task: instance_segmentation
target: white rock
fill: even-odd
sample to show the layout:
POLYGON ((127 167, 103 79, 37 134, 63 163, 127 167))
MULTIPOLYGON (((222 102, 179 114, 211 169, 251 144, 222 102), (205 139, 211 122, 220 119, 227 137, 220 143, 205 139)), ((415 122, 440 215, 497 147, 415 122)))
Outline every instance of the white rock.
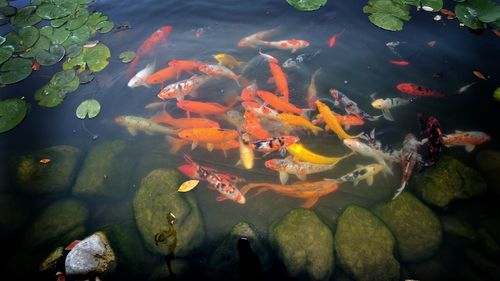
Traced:
POLYGON ((116 259, 113 251, 105 235, 101 232, 97 232, 92 235, 79 242, 69 253, 66 258, 65 263, 66 274, 69 276, 74 275, 101 274, 113 270, 116 264, 116 259))

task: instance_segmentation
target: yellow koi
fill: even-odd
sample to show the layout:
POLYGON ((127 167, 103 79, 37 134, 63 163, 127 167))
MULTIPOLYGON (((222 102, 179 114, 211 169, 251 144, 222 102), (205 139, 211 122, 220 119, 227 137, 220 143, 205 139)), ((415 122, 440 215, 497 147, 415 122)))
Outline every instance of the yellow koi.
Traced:
POLYGON ((327 165, 331 164, 335 164, 344 159, 352 155, 354 153, 350 153, 340 157, 328 157, 317 154, 307 149, 301 144, 295 143, 287 147, 288 152, 294 156, 294 161, 302 161, 311 163, 316 164, 323 164, 327 165))
POLYGON ((325 132, 328 128, 338 135, 337 136, 341 139, 347 139, 356 138, 359 136, 354 136, 350 135, 346 132, 345 132, 337 118, 331 110, 327 105, 318 100, 315 103, 321 116, 325 122, 326 123, 325 130, 325 132))
POLYGON ((282 113, 277 115, 277 118, 283 122, 285 122, 290 125, 297 127, 300 127, 305 128, 311 130, 314 135, 317 135, 319 131, 323 131, 323 129, 314 125, 308 120, 305 117, 287 113, 282 113))
POLYGON ((213 56, 219 63, 219 65, 222 65, 229 68, 239 67, 244 65, 245 63, 244 61, 240 61, 236 60, 233 56, 226 54, 217 54, 213 56))
POLYGON ((239 146, 240 158, 236 165, 242 164, 245 169, 249 170, 253 168, 254 164, 254 160, 255 158, 253 149, 247 144, 244 143, 240 137, 239 142, 239 146))

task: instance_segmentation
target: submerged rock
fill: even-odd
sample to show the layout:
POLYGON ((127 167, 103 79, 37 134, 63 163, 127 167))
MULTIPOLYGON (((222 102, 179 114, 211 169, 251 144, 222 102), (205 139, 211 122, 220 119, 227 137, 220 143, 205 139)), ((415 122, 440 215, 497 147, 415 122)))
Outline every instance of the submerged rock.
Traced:
POLYGON ((198 280, 194 278, 198 275, 193 270, 189 263, 185 260, 177 258, 171 262, 171 266, 173 274, 175 274, 175 278, 171 276, 165 263, 158 266, 154 269, 149 277, 148 281, 155 281, 178 280, 198 280))
POLYGON ((488 277, 488 280, 497 280, 500 275, 500 265, 497 261, 489 259, 478 251, 474 249, 465 249, 465 255, 469 262, 477 269, 488 277))
POLYGON ((71 200, 65 200, 54 203, 45 209, 28 230, 24 239, 24 244, 29 248, 40 247, 38 246, 53 244, 57 245, 70 242, 81 237, 81 233, 84 229, 83 225, 86 221, 89 215, 88 211, 84 204, 78 201, 69 199, 71 200))
POLYGON ((416 188, 426 202, 433 205, 445 208, 453 201, 457 199, 467 199, 478 195, 486 191, 486 184, 480 174, 476 171, 463 164, 454 158, 447 156, 443 156, 437 164, 422 174, 416 177, 416 188))
POLYGON ((57 265, 63 257, 63 251, 64 251, 63 247, 58 247, 43 261, 38 270, 42 272, 47 271, 54 271, 57 269, 57 265))
POLYGON ((44 149, 28 154, 20 156, 15 159, 15 180, 21 190, 28 193, 37 194, 43 194, 61 192, 68 190, 73 183, 77 169, 83 154, 78 148, 62 145, 60 146, 55 146, 44 149))
POLYGON ((479 152, 476 158, 476 162, 480 170, 483 174, 488 183, 488 186, 494 189, 498 196, 500 193, 500 152, 491 150, 488 150, 479 152))
POLYGON ((418 199, 409 193, 405 192, 393 200, 381 205, 376 206, 373 211, 388 227, 395 237, 398 245, 399 255, 402 261, 409 262, 421 261, 434 255, 440 247, 442 240, 442 228, 441 223, 437 216, 426 206, 418 199))
POLYGON ((171 210, 176 218, 174 225, 177 235, 177 240, 176 255, 184 256, 195 250, 202 245, 205 234, 201 214, 197 203, 192 194, 176 192, 181 182, 180 183, 179 173, 171 169, 157 169, 149 173, 142 181, 140 186, 135 195, 133 203, 136 223, 144 241, 148 249, 152 251, 166 256, 169 252, 167 243, 163 243, 155 244, 155 235, 165 230, 168 224, 166 216, 171 210))
POLYGON ((285 266, 288 274, 291 277, 307 276, 311 280, 328 280, 334 269, 334 255, 333 236, 328 226, 321 221, 314 212, 306 209, 294 209, 287 214, 279 221, 272 226, 269 233, 271 242, 277 254, 285 266))
POLYGON ((390 230, 386 226, 379 218, 366 209, 353 205, 345 209, 338 219, 337 229, 335 235, 335 248, 340 265, 345 272, 356 280, 361 281, 394 281, 399 280, 400 274, 400 267, 399 263, 394 256, 396 245, 396 241, 390 230))
POLYGON ((237 248, 238 240, 243 237, 247 239, 254 254, 256 254, 260 262, 261 267, 263 271, 269 270, 271 266, 271 253, 269 248, 265 246, 261 240, 248 223, 237 223, 229 234, 213 253, 210 258, 208 265, 209 272, 214 280, 238 280, 238 269, 240 261, 239 253, 237 248))
POLYGON ((473 227, 468 223, 457 218, 449 216, 445 216, 441 217, 441 222, 443 226, 444 232, 457 236, 469 239, 475 241, 477 237, 476 233, 473 227))
POLYGON ((100 275, 112 271, 116 265, 116 261, 114 253, 104 233, 100 232, 97 232, 81 241, 67 254, 65 261, 65 271, 68 276, 75 275, 100 275))
POLYGON ((134 166, 134 156, 133 151, 124 141, 118 140, 113 141, 104 141, 99 143, 91 149, 84 161, 83 166, 78 175, 73 191, 74 195, 85 196, 93 196, 117 198, 125 194, 129 186, 129 179, 134 166))
POLYGON ((0 235, 8 234, 20 228, 26 221, 28 217, 29 213, 26 207, 27 206, 23 206, 20 200, 13 196, 8 194, 0 194, 0 235))

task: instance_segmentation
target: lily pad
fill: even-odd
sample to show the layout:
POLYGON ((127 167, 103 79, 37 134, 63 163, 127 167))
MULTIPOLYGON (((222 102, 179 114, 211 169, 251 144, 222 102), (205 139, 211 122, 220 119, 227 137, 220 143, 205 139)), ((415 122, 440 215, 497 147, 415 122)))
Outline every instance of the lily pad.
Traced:
POLYGON ((60 90, 49 84, 47 84, 36 92, 35 94, 35 98, 40 106, 50 107, 54 107, 60 104, 64 100, 65 94, 60 90))
POLYGON ((374 24, 379 27, 390 31, 399 31, 403 29, 403 22, 399 19, 389 14, 384 13, 380 13, 376 12, 378 13, 374 13, 369 16, 369 20, 374 24))
POLYGON ((30 48, 20 55, 21 57, 26 58, 34 58, 40 51, 44 50, 48 50, 51 45, 51 41, 46 37, 42 35, 41 34, 39 38, 37 41, 34 46, 30 48))
POLYGON ((88 69, 86 69, 86 70, 82 72, 77 74, 78 78, 79 78, 80 84, 85 84, 91 82, 95 77, 92 71, 88 69))
POLYGON ((11 18, 11 23, 17 27, 32 26, 36 24, 42 20, 42 18, 38 16, 35 12, 38 8, 35 6, 27 6, 17 10, 17 11, 16 15, 11 18))
POLYGON ((486 24, 480 21, 475 15, 477 15, 474 11, 470 10, 465 4, 466 3, 460 3, 455 6, 455 13, 457 17, 460 21, 462 23, 466 26, 473 29, 484 29, 486 28, 486 24))
POLYGON ((110 21, 102 21, 96 25, 96 30, 103 34, 106 33, 110 32, 113 28, 114 27, 114 23, 110 21))
POLYGON ((78 5, 75 1, 71 0, 67 0, 63 1, 57 1, 60 3, 41 3, 36 10, 36 14, 41 18, 49 20, 61 18, 69 15, 75 12, 78 5))
POLYGON ((89 14, 87 9, 83 7, 79 7, 75 13, 69 17, 69 19, 64 27, 68 30, 75 30, 79 28, 84 25, 87 21, 89 17, 89 14))
POLYGON ((68 39, 68 42, 64 42, 66 43, 62 45, 64 45, 69 42, 71 42, 76 43, 82 45, 86 42, 87 42, 90 37, 91 34, 90 29, 87 25, 84 25, 79 28, 75 30, 73 30, 71 35, 68 39))
POLYGON ((20 81, 25 79, 31 74, 32 70, 32 64, 31 60, 23 58, 11 58, 2 65, 0 69, 0 84, 12 84, 20 81))
POLYGON ((17 10, 15 7, 11 6, 2 6, 4 7, 0 7, 0 15, 7 17, 8 17, 12 16, 16 14, 17 10))
POLYGON ((96 26, 101 22, 105 21, 109 18, 106 16, 105 16, 100 12, 94 12, 93 14, 89 16, 87 23, 87 25, 92 26, 96 26))
POLYGON ((88 118, 92 118, 96 117, 99 113, 101 109, 100 103, 97 100, 93 99, 83 101, 77 108, 76 111, 76 116, 81 119, 85 119, 88 115, 88 118))
POLYGON ((76 57, 82 53, 83 49, 83 47, 79 45, 75 44, 71 45, 66 48, 66 55, 70 58, 76 57))
POLYGON ((63 26, 70 18, 70 16, 65 16, 67 17, 58 18, 60 19, 55 19, 51 20, 51 23, 50 23, 52 27, 57 27, 55 28, 63 26))
POLYGON ((49 36, 48 36, 50 40, 51 40, 53 44, 61 44, 65 42, 68 38, 70 36, 71 32, 61 27, 59 28, 55 28, 53 29, 53 33, 49 36))
POLYGON ((5 41, 6 40, 5 37, 1 36, 0 37, 0 45, 2 45, 5 41))
POLYGON ((63 68, 64 70, 77 69, 77 72, 81 72, 80 73, 84 71, 86 67, 85 56, 84 52, 81 53, 81 54, 75 57, 69 57, 63 64, 63 68))
POLYGON ((371 14, 368 19, 375 25, 379 27, 387 30, 394 31, 402 30, 403 26, 403 20, 407 21, 411 18, 409 15, 409 6, 403 3, 398 2, 394 2, 390 0, 369 0, 368 5, 363 7, 363 12, 371 14))
POLYGON ((494 92, 493 97, 495 101, 500 101, 500 87, 498 87, 494 92))
POLYGON ((53 31, 53 27, 49 25, 45 26, 44 26, 38 31, 40 31, 40 35, 42 35, 48 37, 52 36, 53 31))
POLYGON ((326 4, 327 0, 287 0, 288 3, 292 6, 298 10, 303 11, 312 11, 316 10, 320 8, 326 4))
POLYGON ((63 71, 56 73, 52 78, 49 84, 58 89, 65 94, 75 91, 79 86, 80 82, 79 79, 74 70, 63 70, 63 71))
POLYGON ((95 0, 77 0, 78 4, 83 5, 89 4, 93 2, 95 0))
POLYGON ((0 133, 7 132, 15 127, 23 121, 27 113, 29 105, 23 100, 16 98, 11 98, 13 99, 0 100, 0 133))
POLYGON ((135 58, 136 54, 134 51, 125 51, 121 53, 120 53, 119 57, 123 63, 129 63, 135 58))
POLYGON ((40 36, 40 33, 38 29, 32 26, 27 26, 22 28, 19 32, 19 34, 22 39, 22 45, 23 45, 25 49, 31 48, 38 40, 40 36))
POLYGON ((90 70, 94 72, 98 72, 104 69, 109 63, 108 59, 110 58, 111 54, 110 50, 109 49, 106 45, 100 43, 95 46, 91 48, 85 49, 85 60, 90 70))
POLYGON ((6 42, 2 45, 10 45, 14 47, 15 52, 21 52, 25 50, 24 46, 21 43, 22 40, 18 33, 14 31, 12 31, 8 33, 5 35, 6 42))
POLYGON ((6 61, 11 57, 14 52, 14 48, 12 46, 8 45, 6 46, 4 46, 0 47, 0 64, 4 63, 6 61))
POLYGON ((48 66, 53 65, 60 61, 61 61, 65 54, 65 48, 61 45, 51 45, 48 51, 42 50, 37 54, 35 58, 40 65, 44 66, 48 66))

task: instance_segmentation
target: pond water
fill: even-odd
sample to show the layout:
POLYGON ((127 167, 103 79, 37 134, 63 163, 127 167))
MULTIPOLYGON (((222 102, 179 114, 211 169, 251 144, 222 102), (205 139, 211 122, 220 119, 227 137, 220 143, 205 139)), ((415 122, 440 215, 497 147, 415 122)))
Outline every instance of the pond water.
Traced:
MULTIPOLYGON (((149 118, 162 109, 145 109, 146 104, 161 101, 157 96, 161 86, 128 88, 128 65, 121 62, 117 55, 126 50, 137 50, 154 31, 163 26, 174 27, 167 40, 139 59, 135 71, 142 69, 149 63, 156 62, 156 69, 164 68, 171 59, 191 59, 216 63, 212 56, 219 53, 229 54, 242 61, 259 61, 259 48, 237 48, 240 39, 256 32, 277 27, 278 31, 266 40, 303 39, 311 45, 294 53, 263 46, 261 51, 276 57, 280 64, 303 53, 312 56, 297 68, 283 68, 288 78, 291 102, 301 108, 306 108, 305 97, 312 73, 321 67, 316 83, 318 98, 331 99, 329 88, 339 89, 371 115, 380 115, 380 111, 371 106, 373 92, 377 98, 407 97, 396 89, 397 84, 406 82, 418 84, 448 94, 442 98, 424 97, 391 111, 396 121, 366 121, 363 126, 351 128, 348 132, 355 135, 376 128, 377 140, 399 150, 406 133, 421 136, 416 113, 437 117, 444 132, 465 131, 483 131, 492 139, 467 153, 462 147, 443 148, 442 155, 452 157, 480 173, 487 183, 487 190, 476 196, 466 194, 443 208, 424 200, 412 179, 405 191, 418 197, 442 222, 435 233, 440 241, 434 252, 422 258, 409 258, 390 242, 395 258, 389 263, 361 263, 361 269, 349 271, 338 244, 325 256, 317 257, 317 249, 278 246, 269 239, 273 225, 292 210, 299 208, 306 201, 271 192, 247 196, 245 204, 215 200, 219 193, 202 182, 193 190, 180 196, 192 197, 191 211, 177 211, 192 217, 199 208, 200 234, 189 241, 179 241, 179 247, 193 248, 182 252, 172 261, 178 279, 216 280, 238 278, 238 256, 235 242, 222 251, 220 245, 236 223, 247 222, 257 234, 269 258, 261 261, 266 279, 375 280, 362 278, 352 272, 381 270, 370 267, 397 263, 398 279, 441 280, 475 280, 498 279, 500 252, 498 182, 481 169, 479 153, 499 149, 498 103, 491 97, 498 84, 499 39, 489 30, 477 35, 458 25, 458 20, 433 21, 434 13, 411 10, 412 18, 400 32, 385 31, 372 25, 361 11, 366 1, 332 1, 316 12, 299 12, 284 1, 173 1, 96 1, 89 8, 101 11, 118 25, 127 23, 132 29, 94 36, 109 47, 112 53, 109 66, 95 75, 95 79, 67 96, 62 104, 52 109, 36 105, 34 94, 61 66, 44 67, 24 81, 0 89, 0 98, 23 97, 32 106, 28 116, 18 127, 0 135, 0 190, 4 204, 16 202, 17 213, 10 213, 5 221, 15 220, 16 227, 2 231, 4 259, 3 272, 13 280, 54 279, 38 273, 38 264, 62 241, 80 239, 104 229, 110 239, 119 261, 115 272, 103 278, 109 280, 168 280, 164 258, 148 246, 138 227, 136 198, 143 179, 155 169, 175 169, 185 163, 183 156, 187 152, 197 163, 244 178, 247 183, 279 183, 278 173, 264 167, 265 160, 281 157, 276 152, 268 156, 256 152, 255 166, 251 171, 235 165, 239 158, 238 149, 230 150, 226 158, 221 151, 208 152, 202 145, 191 151, 189 144, 174 154, 163 134, 133 136, 114 121, 116 116, 129 115, 149 118), (58 145, 72 146, 82 151, 71 184, 60 192, 44 194, 23 189, 16 180, 16 157, 58 145), (89 213, 76 237, 66 232, 50 239, 51 243, 36 243, 39 234, 30 233, 42 213, 56 201, 73 199, 83 203, 89 213), (112 192, 112 196, 73 192, 80 172, 94 165, 113 172, 101 176, 116 183, 107 186, 112 192), (75 117, 76 106, 88 98, 98 99, 103 110, 96 118, 81 120, 75 117), (474 238, 454 236, 450 220, 472 231, 474 238), (330 265, 315 277, 304 268, 330 259, 330 265), (107 166, 99 155, 109 153, 114 148, 122 152, 107 166), (328 48, 328 38, 341 32, 333 48, 328 48), (411 63, 407 66, 391 65, 390 60, 404 60, 411 63), (477 70, 487 76, 488 80, 481 80, 471 73, 477 70), (463 94, 456 94, 459 88, 474 82, 463 94), (103 148, 91 159, 87 158, 100 144, 103 148), (401 43, 392 50, 385 44, 397 41, 401 43), (308 255, 308 261, 301 261, 301 255, 308 255)), ((376 175, 372 186, 363 181, 356 186, 349 182, 341 184, 338 190, 321 198, 311 209, 339 244, 337 218, 350 206, 355 205, 371 210, 375 206, 389 202, 401 179, 400 163, 395 163, 392 176, 376 175)), ((295 130, 305 147, 322 155, 341 156, 350 150, 332 132, 315 135, 295 130)), ((242 89, 231 79, 222 78, 208 82, 198 90, 198 97, 185 98, 227 104, 242 89)), ((340 177, 361 165, 374 163, 371 158, 355 155, 340 162, 333 170, 308 176, 308 182, 340 177)), ((308 222, 299 221, 289 236, 290 244, 315 244, 315 232, 307 232, 308 222)), ((246 78, 258 80, 259 89, 275 91, 266 62, 256 66, 246 78)), ((175 100, 169 100, 164 109, 178 119, 186 114, 175 106, 175 100)), ((408 225, 395 227, 411 234, 433 226, 408 225)), ((208 116, 228 129, 236 129, 220 116, 208 116)), ((180 206, 161 206, 161 200, 150 194, 163 212, 180 206)), ((359 239, 369 241, 373 233, 367 230, 359 239)), ((387 251, 373 241, 375 253, 387 251)), ((26 1, 13 1, 11 5, 22 7, 26 1)), ((301 183, 296 177, 291 176, 288 183, 301 183)), ((0 30, 3 35, 11 28, 3 25, 0 30)), ((43 226, 56 228, 58 220, 43 226)), ((165 213, 153 213, 149 216, 167 217, 165 213)), ((421 177, 430 171, 419 173, 415 170, 414 175, 421 177)), ((181 174, 179 183, 190 179, 181 174)), ((184 217, 177 232, 183 232, 184 217)), ((418 151, 426 158, 425 146, 418 151)), ((239 102, 233 109, 243 112, 239 102)), ((238 75, 242 68, 234 68, 238 75)))

